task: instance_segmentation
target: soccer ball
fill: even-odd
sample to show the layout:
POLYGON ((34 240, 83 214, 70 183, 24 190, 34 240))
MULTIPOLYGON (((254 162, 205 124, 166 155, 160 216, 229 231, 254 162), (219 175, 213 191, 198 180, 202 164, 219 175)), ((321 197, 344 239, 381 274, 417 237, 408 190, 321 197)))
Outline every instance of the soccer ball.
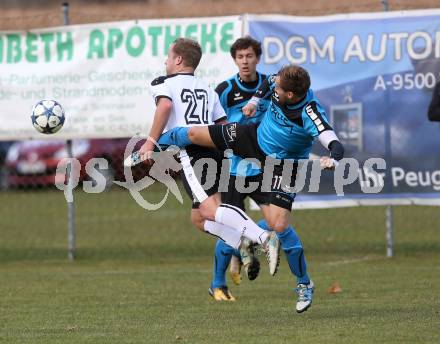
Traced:
POLYGON ((65 116, 64 111, 60 104, 54 100, 41 100, 33 108, 31 117, 32 123, 36 130, 44 134, 52 134, 58 132, 62 127, 65 121, 65 116))

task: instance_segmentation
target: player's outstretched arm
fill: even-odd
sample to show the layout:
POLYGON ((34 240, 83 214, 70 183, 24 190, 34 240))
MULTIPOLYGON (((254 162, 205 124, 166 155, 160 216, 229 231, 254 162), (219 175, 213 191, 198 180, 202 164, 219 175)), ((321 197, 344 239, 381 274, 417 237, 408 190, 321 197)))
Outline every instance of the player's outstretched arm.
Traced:
POLYGON ((321 133, 318 137, 322 145, 330 151, 330 156, 325 156, 321 157, 320 162, 321 167, 325 169, 334 170, 337 165, 339 160, 341 160, 344 156, 344 148, 336 135, 333 130, 326 130, 321 133))
POLYGON ((248 117, 252 117, 256 114, 259 102, 263 99, 270 97, 271 91, 270 84, 268 80, 266 79, 260 86, 254 95, 249 101, 242 109, 243 114, 248 117))
POLYGON ((321 168, 328 170, 333 170, 335 169, 337 165, 337 161, 336 161, 332 158, 328 156, 324 156, 320 157, 320 164, 321 168))
POLYGON ((257 105, 253 103, 249 102, 242 108, 242 110, 243 114, 248 117, 252 117, 255 116, 257 109, 257 105))
POLYGON ((173 105, 171 100, 167 98, 163 97, 158 99, 158 101, 152 125, 149 136, 146 142, 144 143, 139 152, 142 160, 146 160, 150 159, 155 147, 156 141, 158 140, 167 124, 171 111, 173 105))

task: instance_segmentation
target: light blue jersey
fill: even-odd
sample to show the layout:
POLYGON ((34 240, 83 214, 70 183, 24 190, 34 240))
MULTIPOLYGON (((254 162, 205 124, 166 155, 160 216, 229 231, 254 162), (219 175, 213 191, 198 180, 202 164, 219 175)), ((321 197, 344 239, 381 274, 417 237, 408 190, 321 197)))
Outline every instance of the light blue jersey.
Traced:
MULTIPOLYGON (((260 101, 256 115, 252 117, 243 116, 242 109, 252 97, 261 85, 266 79, 266 75, 257 73, 257 81, 249 83, 242 81, 238 74, 224 81, 217 86, 216 91, 219 96, 220 102, 227 115, 228 122, 236 122, 240 124, 248 124, 259 123, 262 119, 267 109, 270 99, 264 99, 260 101)), ((234 176, 254 176, 262 172, 255 164, 244 164, 244 162, 240 163, 243 159, 232 154, 229 158, 231 163, 230 170, 230 174, 234 176)))
POLYGON ((257 130, 257 135, 258 143, 263 152, 267 155, 275 154, 276 158, 297 160, 302 159, 308 159, 315 139, 319 134, 326 130, 333 130, 329 124, 323 108, 313 94, 311 88, 302 100, 295 104, 288 105, 286 104, 281 105, 274 90, 275 84, 275 78, 271 76, 268 80, 269 92, 271 92, 271 100, 268 108, 257 130))

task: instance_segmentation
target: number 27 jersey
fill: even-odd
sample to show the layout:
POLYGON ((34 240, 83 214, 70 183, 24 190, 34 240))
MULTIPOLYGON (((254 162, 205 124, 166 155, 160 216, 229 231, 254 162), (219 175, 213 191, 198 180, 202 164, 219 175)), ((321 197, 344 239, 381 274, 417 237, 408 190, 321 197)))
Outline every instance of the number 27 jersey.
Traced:
POLYGON ((204 82, 196 77, 191 73, 179 73, 166 76, 162 76, 153 80, 151 84, 151 88, 156 104, 160 98, 167 98, 171 100, 173 105, 165 131, 178 127, 199 126, 212 124, 221 120, 226 119, 226 114, 219 100, 218 94, 209 86, 204 82))

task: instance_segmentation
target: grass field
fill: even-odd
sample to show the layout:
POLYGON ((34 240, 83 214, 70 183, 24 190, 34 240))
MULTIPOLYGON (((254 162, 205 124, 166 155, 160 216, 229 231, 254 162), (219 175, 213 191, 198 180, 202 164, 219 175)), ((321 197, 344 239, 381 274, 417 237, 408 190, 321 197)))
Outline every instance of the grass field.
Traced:
MULTIPOLYGON (((295 313, 294 281, 283 256, 279 275, 270 278, 265 263, 258 279, 252 282, 244 280, 240 287, 230 286, 238 301, 234 303, 215 303, 207 294, 211 274, 213 239, 196 231, 189 223, 189 202, 181 205, 171 196, 164 208, 154 212, 148 212, 139 207, 126 191, 118 190, 96 195, 76 193, 77 229, 77 260, 72 263, 67 260, 66 204, 60 191, 42 190, 31 192, 0 192, 0 342, 11 343, 372 343, 440 343, 440 213, 438 207, 395 207, 396 258, 385 258, 384 207, 378 207, 299 211, 293 214, 293 221, 304 242, 311 275, 317 287, 313 307, 306 313, 299 315, 295 313), (330 294, 327 290, 335 281, 341 285, 342 293, 330 294)), ((152 199, 160 199, 165 190, 154 188, 144 195, 152 199)), ((256 212, 251 212, 256 219, 260 215, 256 212)))

